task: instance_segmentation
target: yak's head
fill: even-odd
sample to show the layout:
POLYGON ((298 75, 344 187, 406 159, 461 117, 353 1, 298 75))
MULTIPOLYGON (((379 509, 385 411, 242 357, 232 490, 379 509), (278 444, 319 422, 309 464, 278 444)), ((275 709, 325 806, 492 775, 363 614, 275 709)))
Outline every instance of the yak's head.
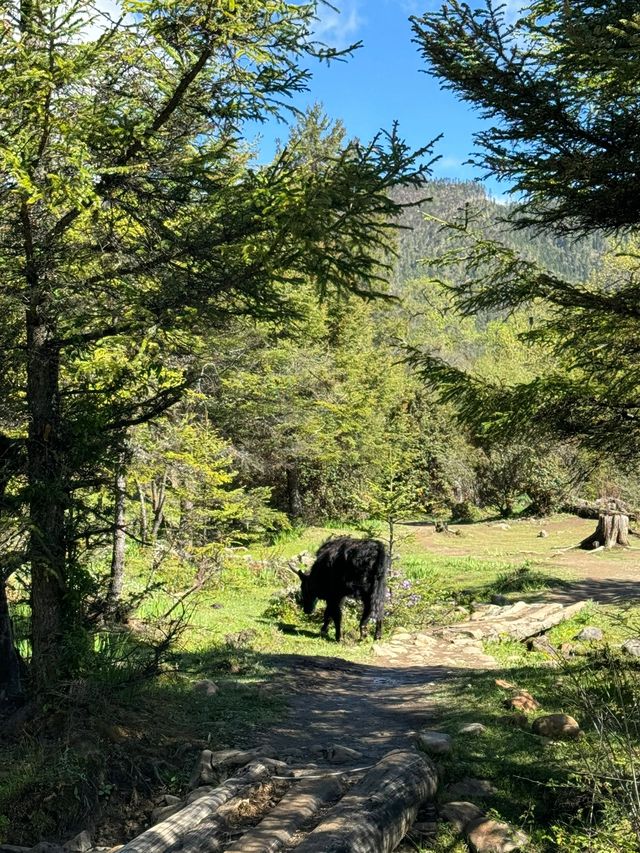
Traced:
POLYGON ((300 579, 301 583, 301 596, 303 609, 305 614, 310 615, 312 614, 318 600, 310 574, 306 573, 301 570, 297 570, 296 573, 300 579))

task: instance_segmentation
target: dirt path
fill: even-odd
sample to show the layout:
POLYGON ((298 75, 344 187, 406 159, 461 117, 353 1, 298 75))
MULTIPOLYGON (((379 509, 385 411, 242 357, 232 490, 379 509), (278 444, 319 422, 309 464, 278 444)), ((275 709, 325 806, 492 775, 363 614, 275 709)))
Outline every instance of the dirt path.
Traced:
POLYGON ((333 658, 287 656, 276 660, 287 681, 290 711, 268 734, 268 740, 284 754, 296 751, 322 761, 322 750, 337 746, 358 750, 364 763, 377 759, 392 749, 406 746, 411 732, 424 726, 432 714, 428 698, 429 688, 445 675, 443 668, 433 667, 410 668, 385 665, 364 665, 333 658))
POLYGON ((495 660, 482 652, 479 644, 465 638, 435 639, 426 634, 398 633, 389 640, 375 647, 376 663, 360 664, 336 658, 293 656, 274 657, 272 662, 279 668, 287 686, 290 711, 268 734, 267 740, 283 753, 309 755, 320 761, 327 761, 327 752, 333 745, 357 750, 365 763, 376 760, 392 749, 406 748, 413 733, 435 721, 435 711, 431 696, 438 683, 454 674, 458 676, 494 667, 495 660))

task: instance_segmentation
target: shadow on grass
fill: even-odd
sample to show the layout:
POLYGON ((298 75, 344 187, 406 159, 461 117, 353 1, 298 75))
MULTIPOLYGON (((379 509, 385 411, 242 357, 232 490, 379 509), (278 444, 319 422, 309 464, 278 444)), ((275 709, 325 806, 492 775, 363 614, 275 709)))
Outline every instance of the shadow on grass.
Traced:
POLYGON ((525 593, 536 592, 553 588, 565 589, 571 587, 566 579, 558 577, 537 569, 527 562, 523 564, 500 574, 492 581, 478 589, 486 597, 493 595, 503 595, 515 593, 525 593))
POLYGON ((277 622, 276 627, 283 633, 287 635, 294 636, 306 637, 314 639, 318 639, 319 636, 318 631, 315 631, 303 628, 295 624, 282 622, 277 622))

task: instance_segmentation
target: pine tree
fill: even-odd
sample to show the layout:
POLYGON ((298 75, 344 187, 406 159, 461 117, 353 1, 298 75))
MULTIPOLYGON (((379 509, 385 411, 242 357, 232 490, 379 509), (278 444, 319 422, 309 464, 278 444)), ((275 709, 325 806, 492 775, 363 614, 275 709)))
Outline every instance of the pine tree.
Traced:
POLYGON ((198 335, 236 316, 274 317, 287 312, 284 292, 305 281, 322 293, 340 290, 376 291, 384 269, 379 260, 400 206, 388 196, 392 186, 422 180, 421 152, 411 153, 393 130, 368 144, 347 143, 336 159, 311 176, 285 150, 266 168, 252 162, 243 134, 244 123, 283 114, 285 99, 308 86, 307 60, 336 57, 335 51, 318 47, 313 38, 315 3, 296 5, 281 0, 199 3, 134 0, 119 8, 113 20, 85 0, 60 5, 50 0, 11 0, 4 6, 0 42, 0 245, 3 365, 7 365, 3 431, 26 452, 24 501, 29 517, 23 560, 30 565, 34 685, 44 687, 64 675, 72 663, 66 638, 82 620, 85 567, 81 564, 79 544, 104 523, 88 524, 86 492, 95 488, 100 474, 112 480, 127 429, 158 416, 178 400, 196 375, 198 335))
POLYGON ((640 197, 637 164, 640 153, 640 90, 637 70, 640 45, 640 14, 635 0, 535 0, 512 21, 505 4, 486 0, 476 8, 458 0, 448 0, 439 11, 412 18, 416 41, 428 64, 429 72, 488 119, 489 127, 476 135, 479 150, 474 159, 484 171, 507 182, 509 191, 522 200, 515 219, 519 226, 553 227, 564 233, 587 233, 599 228, 612 231, 636 225, 640 217, 640 197))
POLYGON ((466 280, 451 284, 458 310, 467 315, 488 312, 499 314, 521 307, 530 317, 530 328, 520 336, 540 359, 536 376, 514 384, 488 380, 429 354, 415 354, 415 359, 468 423, 497 439, 540 434, 577 440, 622 459, 634 457, 640 432, 640 386, 635 379, 640 335, 640 266, 636 240, 629 236, 640 222, 640 186, 637 168, 640 110, 640 83, 637 60, 640 20, 635 3, 537 0, 513 23, 507 21, 504 9, 487 0, 479 9, 451 0, 439 12, 414 19, 414 33, 432 73, 472 105, 480 109, 491 124, 476 137, 480 149, 475 159, 491 174, 510 181, 512 191, 522 196, 510 220, 518 227, 531 226, 557 234, 617 234, 618 241, 600 271, 583 281, 570 281, 475 230, 473 222, 454 223, 449 231, 450 250, 441 261, 466 269, 466 280))

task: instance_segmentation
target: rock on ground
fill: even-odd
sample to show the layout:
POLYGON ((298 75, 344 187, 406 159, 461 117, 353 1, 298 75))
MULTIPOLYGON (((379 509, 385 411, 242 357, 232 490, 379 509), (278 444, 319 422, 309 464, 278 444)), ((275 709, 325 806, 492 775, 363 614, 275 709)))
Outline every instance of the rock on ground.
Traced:
POLYGON ((443 755, 450 752, 452 743, 450 736, 445 733, 429 730, 423 730, 416 735, 416 743, 419 748, 430 755, 443 755))
POLYGON ((603 631, 599 628, 591 626, 587 626, 581 630, 575 638, 577 641, 601 641, 604 637, 603 631))
POLYGON ((622 649, 627 653, 635 657, 640 657, 640 639, 635 638, 628 640, 622 644, 622 649))
POLYGON ((530 843, 527 835, 505 823, 482 817, 470 824, 467 829, 471 850, 475 853, 507 853, 524 849, 530 843))
POLYGON ((483 816, 483 811, 476 805, 470 802, 462 801, 453 801, 445 804, 440 810, 440 816, 445 820, 452 824, 458 832, 462 833, 466 831, 466 827, 479 818, 483 816))
POLYGON ((93 848, 93 843, 89 832, 85 830, 79 833, 64 844, 64 849, 73 853, 86 853, 93 848))
POLYGON ((521 690, 514 696, 506 700, 504 704, 508 708, 520 711, 533 711, 538 710, 542 707, 528 691, 521 690))
POLYGON ((540 717, 533 722, 532 727, 532 732, 537 735, 549 738, 553 740, 569 740, 578 738, 581 734, 580 726, 574 718, 568 715, 562 714, 553 714, 540 717))
POLYGON ((218 686, 211 679, 205 679, 195 683, 193 686, 193 690, 198 693, 208 696, 213 696, 217 694, 219 690, 218 686))
POLYGON ((478 722, 466 725, 460 729, 460 734, 477 735, 482 734, 487 731, 487 727, 478 722))

